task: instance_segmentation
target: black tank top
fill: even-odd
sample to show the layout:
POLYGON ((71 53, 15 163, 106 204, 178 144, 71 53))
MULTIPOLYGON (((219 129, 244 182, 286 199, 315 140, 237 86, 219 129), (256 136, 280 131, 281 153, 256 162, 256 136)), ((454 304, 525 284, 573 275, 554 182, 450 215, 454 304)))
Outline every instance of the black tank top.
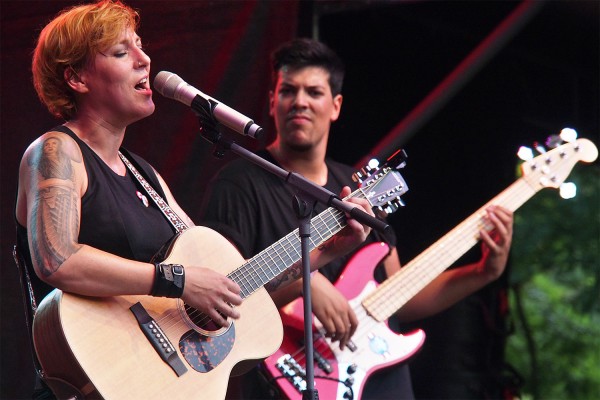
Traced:
MULTIPOLYGON (((63 126, 52 129, 70 135, 78 144, 81 150, 88 179, 88 187, 81 200, 81 213, 79 242, 122 257, 139 261, 147 262, 173 237, 175 230, 133 175, 127 170, 126 176, 120 176, 107 166, 92 149, 69 129, 63 126)), ((121 151, 159 194, 166 200, 156 175, 150 165, 140 157, 121 148, 121 151)), ((25 228, 17 224, 17 240, 20 251, 29 267, 32 265, 25 228)), ((50 290, 33 273, 32 278, 40 290, 36 290, 36 297, 38 301, 50 290)))

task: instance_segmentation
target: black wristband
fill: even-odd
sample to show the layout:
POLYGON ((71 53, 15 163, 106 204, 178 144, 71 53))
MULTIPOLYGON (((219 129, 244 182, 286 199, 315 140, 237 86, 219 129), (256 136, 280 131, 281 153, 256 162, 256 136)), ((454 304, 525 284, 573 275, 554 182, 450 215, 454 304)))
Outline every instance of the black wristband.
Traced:
POLYGON ((179 298, 183 295, 185 280, 184 267, 179 264, 167 264, 155 263, 155 280, 150 295, 157 297, 179 298))

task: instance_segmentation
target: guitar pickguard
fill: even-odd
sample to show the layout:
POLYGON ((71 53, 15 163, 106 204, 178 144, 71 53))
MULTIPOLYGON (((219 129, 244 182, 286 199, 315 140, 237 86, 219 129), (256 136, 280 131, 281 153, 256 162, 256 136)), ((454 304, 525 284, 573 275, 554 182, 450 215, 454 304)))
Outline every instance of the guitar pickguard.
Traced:
POLYGON ((192 330, 185 333, 180 340, 179 345, 180 350, 184 358, 193 369, 199 372, 204 373, 209 372, 218 366, 228 355, 233 347, 235 340, 235 325, 231 324, 228 330, 220 336, 207 336, 192 330))

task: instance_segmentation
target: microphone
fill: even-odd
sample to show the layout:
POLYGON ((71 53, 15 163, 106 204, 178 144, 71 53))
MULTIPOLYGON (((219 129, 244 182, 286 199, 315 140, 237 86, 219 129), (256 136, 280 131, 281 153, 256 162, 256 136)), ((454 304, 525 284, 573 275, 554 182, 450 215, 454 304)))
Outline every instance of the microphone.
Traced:
POLYGON ((241 134, 257 139, 263 134, 263 129, 259 126, 251 119, 213 98, 203 93, 187 83, 177 75, 173 73, 165 71, 160 71, 156 76, 154 80, 154 87, 161 95, 181 102, 191 107, 195 112, 202 113, 210 113, 218 122, 231 129, 241 134))

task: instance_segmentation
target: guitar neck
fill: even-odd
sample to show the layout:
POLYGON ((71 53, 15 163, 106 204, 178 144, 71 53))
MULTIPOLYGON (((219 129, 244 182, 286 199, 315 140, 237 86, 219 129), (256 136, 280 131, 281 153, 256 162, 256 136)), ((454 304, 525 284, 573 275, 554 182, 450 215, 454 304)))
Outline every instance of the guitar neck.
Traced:
POLYGON ((476 244, 479 240, 479 231, 483 229, 490 231, 493 226, 484 224, 485 210, 491 205, 499 205, 512 211, 516 210, 535 194, 538 190, 525 179, 520 178, 501 193, 407 264, 391 277, 385 281, 371 294, 363 300, 363 305, 369 314, 378 321, 386 320, 414 296, 476 244))
MULTIPOLYGON (((299 229, 296 229, 277 242, 262 251, 238 268, 230 273, 228 277, 236 282, 241 288, 241 297, 244 299, 300 260, 302 255, 301 242, 299 238, 299 229)), ((311 234, 309 242, 309 251, 311 251, 329 239, 346 226, 346 219, 344 213, 334 208, 329 208, 311 219, 311 234)), ((354 192, 351 196, 363 195, 360 189, 354 192)))

